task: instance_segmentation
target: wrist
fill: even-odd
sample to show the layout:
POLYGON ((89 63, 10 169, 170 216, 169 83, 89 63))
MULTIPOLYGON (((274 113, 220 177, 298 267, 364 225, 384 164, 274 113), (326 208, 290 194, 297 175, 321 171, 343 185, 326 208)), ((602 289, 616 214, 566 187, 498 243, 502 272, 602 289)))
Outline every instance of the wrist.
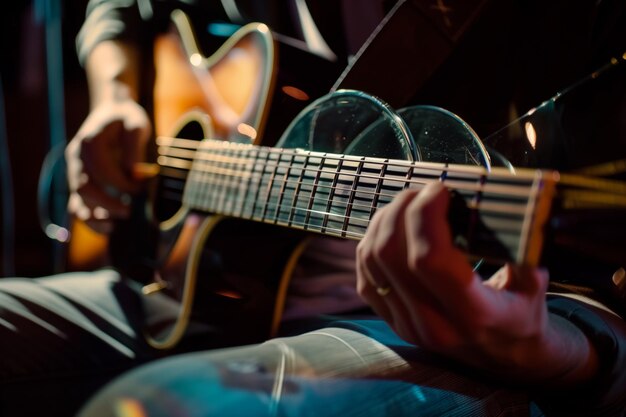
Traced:
POLYGON ((86 72, 89 86, 92 109, 102 103, 110 102, 137 101, 139 96, 138 87, 138 60, 136 48, 118 41, 103 41, 96 46, 89 55, 86 65, 86 72))
POLYGON ((91 94, 91 101, 90 105, 92 109, 106 105, 118 105, 127 102, 137 102, 137 95, 136 90, 124 82, 115 80, 110 80, 101 83, 97 86, 98 91, 91 94))

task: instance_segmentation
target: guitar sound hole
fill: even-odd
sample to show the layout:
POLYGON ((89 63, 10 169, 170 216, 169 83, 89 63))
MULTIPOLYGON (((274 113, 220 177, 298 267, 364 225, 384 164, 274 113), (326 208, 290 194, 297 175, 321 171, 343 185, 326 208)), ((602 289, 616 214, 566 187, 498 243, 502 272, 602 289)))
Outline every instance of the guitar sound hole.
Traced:
MULTIPOLYGON (((171 218, 180 210, 182 204, 184 188, 189 171, 189 169, 183 169, 173 166, 162 167, 162 172, 158 179, 155 192, 155 197, 153 201, 153 211, 156 221, 162 222, 171 218)), ((201 140, 206 137, 206 129, 200 121, 191 119, 178 132, 176 137, 182 139, 201 140)), ((193 159, 183 158, 179 158, 191 163, 193 159)))
POLYGON ((186 124, 179 132, 177 136, 179 138, 198 140, 205 139, 205 129, 203 125, 199 122, 194 120, 186 124))
POLYGON ((156 197, 153 204, 153 211, 155 218, 158 222, 162 222, 171 218, 180 210, 187 173, 181 171, 179 175, 184 175, 184 179, 180 179, 171 177, 160 177, 158 183, 156 190, 157 199, 156 197))

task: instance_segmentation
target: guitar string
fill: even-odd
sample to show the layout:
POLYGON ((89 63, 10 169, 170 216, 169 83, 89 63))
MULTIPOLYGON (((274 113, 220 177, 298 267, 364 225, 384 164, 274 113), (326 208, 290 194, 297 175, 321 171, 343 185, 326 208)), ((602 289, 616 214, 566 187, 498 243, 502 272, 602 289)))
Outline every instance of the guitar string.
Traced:
MULTIPOLYGON (((333 204, 330 211, 325 211, 327 194, 319 192, 315 195, 305 195, 313 189, 305 190, 301 197, 295 192, 297 185, 290 190, 289 196, 285 200, 294 200, 297 204, 291 205, 281 204, 276 197, 267 200, 263 210, 249 203, 244 204, 247 195, 230 193, 230 197, 222 192, 222 197, 226 198, 227 205, 214 203, 209 193, 204 196, 210 203, 201 204, 201 208, 214 213, 235 216, 263 222, 302 228, 306 230, 324 232, 338 236, 357 238, 362 237, 375 211, 390 202, 384 200, 382 204, 374 204, 374 199, 370 198, 370 205, 365 205, 349 201, 347 196, 342 196, 343 201, 338 204, 333 204), (313 208, 307 208, 307 200, 313 203, 313 208), (348 212, 349 207, 353 208, 349 215, 343 214, 348 212), (343 213, 333 212, 333 208, 343 213), (267 212, 275 212, 268 217, 267 212), (311 213, 314 215, 310 217, 306 214, 311 213), (305 220, 301 219, 306 216, 305 220)), ((523 228, 523 214, 527 203, 521 204, 517 219, 511 216, 516 211, 514 206, 497 206, 481 201, 479 205, 469 204, 469 208, 481 208, 481 220, 492 230, 498 233, 500 240, 508 242, 507 247, 511 248, 519 243, 517 239, 523 228), (504 214, 508 217, 504 220, 500 214, 504 214)), ((323 188, 329 190, 331 186, 318 185, 318 189, 323 188)), ((218 184, 214 181, 205 185, 218 184)), ((474 242, 481 239, 474 237, 474 242)), ((231 184, 231 192, 235 189, 231 184)), ((346 193, 348 188, 342 188, 346 193)), ((180 195, 176 200, 180 201, 180 195)), ((263 185, 258 186, 262 189, 263 185)))
MULTIPOLYGON (((526 181, 534 179, 534 173, 525 176, 519 175, 512 176, 510 173, 505 176, 492 173, 487 174, 487 171, 480 167, 466 166, 452 166, 440 163, 424 162, 419 166, 413 167, 426 172, 432 172, 432 177, 438 177, 442 175, 442 171, 445 171, 446 175, 455 174, 474 174, 478 178, 483 175, 488 175, 492 180, 499 179, 503 179, 510 182, 517 182, 526 181)), ((241 165, 258 162, 255 158, 248 157, 238 158, 229 157, 221 154, 217 155, 209 150, 203 149, 200 157, 196 157, 195 160, 201 160, 217 164, 230 164, 225 170, 241 165)), ((413 163, 410 161, 399 161, 379 159, 372 158, 363 160, 358 158, 348 160, 353 163, 378 164, 376 165, 406 169, 411 168, 413 163)), ((310 154, 305 152, 296 156, 304 158, 323 158, 327 161, 341 161, 350 155, 320 154, 310 154)), ((191 169, 192 159, 184 160, 162 154, 162 159, 158 160, 160 164, 174 166, 171 162, 164 161, 184 161, 184 164, 180 164, 177 168, 191 169)), ((296 152, 296 150, 290 149, 269 152, 280 156, 279 152, 283 151, 290 152, 296 152)), ((276 163, 276 167, 281 167, 282 159, 270 160, 276 163)), ((363 175, 370 179, 379 180, 381 176, 363 175)), ((335 174, 335 172, 324 170, 325 173, 335 174)), ((341 174, 349 175, 348 170, 340 173, 341 174)), ((314 164, 307 163, 303 164, 312 167, 314 164)), ((241 171, 236 171, 239 176, 241 171)), ((265 150, 268 148, 261 148, 259 149, 265 150)), ((312 168, 307 168, 307 170, 312 170, 312 168)))
MULTIPOLYGON (((626 182, 572 173, 559 173, 559 183, 581 187, 586 186, 591 189, 602 189, 613 193, 618 192, 626 195, 626 182)), ((165 148, 172 149, 178 148, 190 151, 187 155, 191 159, 197 158, 197 152, 202 142, 187 139, 159 137, 159 141, 163 144, 165 148), (171 146, 174 143, 177 147, 171 146)), ((288 148, 274 148, 263 146, 257 146, 214 140, 210 140, 214 149, 208 150, 225 150, 229 147, 233 149, 238 147, 258 150, 258 153, 265 152, 280 154, 284 152, 298 152, 294 149, 288 148)), ((429 162, 419 162, 423 165, 418 168, 437 170, 445 169, 449 173, 464 173, 476 171, 477 167, 449 166, 430 168, 424 165, 429 162)), ((327 159, 338 161, 349 155, 328 154, 305 151, 298 156, 307 157, 323 157, 327 159)), ((367 163, 374 163, 405 168, 410 165, 412 161, 397 161, 373 158, 367 163)), ((619 160, 602 166, 621 167, 626 164, 626 160, 619 160)), ((506 177, 511 180, 519 179, 519 175, 513 175, 509 173, 506 177)), ((201 158, 209 160, 204 156, 212 154, 208 152, 202 152, 201 158)), ((489 176, 493 178, 498 177, 498 173, 490 173, 489 176)), ((351 160, 358 163, 359 157, 351 160)), ((245 158, 246 163, 251 158, 245 158)))
MULTIPOLYGON (((270 199, 269 189, 265 196, 266 203, 263 205, 265 212, 275 212, 275 218, 270 218, 266 215, 258 216, 254 203, 252 207, 244 205, 246 195, 233 201, 224 193, 217 194, 220 198, 219 203, 210 205, 213 210, 220 211, 224 214, 228 214, 228 207, 239 207, 239 211, 243 213, 249 210, 249 216, 254 219, 267 222, 282 223, 296 227, 299 226, 314 231, 318 227, 326 232, 347 237, 358 237, 363 235, 363 232, 357 233, 350 229, 359 228, 363 229, 364 226, 354 224, 355 217, 351 216, 340 215, 331 211, 327 211, 312 209, 308 209, 297 205, 284 207, 282 212, 289 213, 286 220, 280 217, 281 211, 281 206, 275 202, 275 198, 270 199), (305 221, 300 221, 295 218, 302 213, 314 213, 321 217, 314 218, 317 222, 324 221, 322 226, 311 223, 308 214, 305 221), (339 223, 343 218, 343 223, 342 227, 336 227, 328 226, 329 223, 339 223), (225 203, 229 206, 224 209, 225 203)), ((205 149, 200 153, 200 157, 194 152, 186 155, 192 160, 183 161, 186 169, 190 168, 193 160, 203 159, 207 163, 211 163, 215 165, 221 164, 227 168, 217 168, 220 170, 232 171, 231 167, 236 167, 238 164, 244 166, 252 161, 253 165, 258 160, 248 157, 241 157, 233 148, 240 145, 236 144, 233 146, 217 146, 217 149, 205 149), (230 155, 225 153, 230 150, 230 155), (216 150, 221 152, 216 154, 216 150)), ((344 159, 341 155, 318 154, 311 152, 305 152, 299 155, 304 158, 303 167, 304 171, 308 170, 312 174, 318 172, 333 176, 334 175, 343 175, 344 177, 354 175, 347 172, 338 172, 322 168, 314 169, 307 165, 311 158, 323 158, 327 161, 339 161, 344 159)), ((264 154, 269 162, 270 156, 275 156, 274 164, 269 170, 265 169, 265 173, 272 171, 275 175, 281 165, 284 150, 279 150, 275 148, 268 148, 256 147, 256 159, 259 154, 264 154)), ((350 208, 356 211, 364 211, 370 213, 370 219, 375 209, 382 205, 374 206, 373 202, 368 206, 357 203, 353 200, 341 205, 335 204, 334 208, 347 211, 350 208)), ((231 175, 229 179, 225 174, 221 178, 211 180, 210 183, 205 180, 206 185, 214 185, 221 187, 225 190, 228 185, 228 181, 235 182, 242 178, 242 172, 237 172, 235 176, 231 175)), ((370 159, 369 163, 380 166, 392 166, 399 167, 403 169, 410 169, 411 165, 409 161, 401 161, 405 164, 396 163, 388 160, 379 160, 373 161, 370 159)), ((319 194, 315 196, 311 195, 309 198, 313 206, 318 205, 324 205, 328 201, 324 201, 319 194)), ((445 169, 451 172, 457 172, 448 166, 443 166, 439 165, 436 169, 438 171, 445 169)), ((360 190, 360 195, 369 195, 376 199, 376 193, 360 190)), ((323 184, 314 184, 318 189, 324 188, 333 189, 323 184)), ((384 197, 392 197, 396 194, 379 193, 378 195, 384 197)), ((256 173, 260 176, 261 183, 257 186, 262 189, 263 173, 256 173)), ((299 203, 301 198, 297 195, 293 195, 293 200, 299 203)), ((577 196, 579 202, 575 204, 569 203, 569 206, 580 205, 580 195, 577 196)), ((294 158, 294 150, 287 150, 291 157, 294 158)), ((180 158, 167 157, 171 160, 181 161, 180 158)), ((294 186, 294 191, 298 187, 304 183, 300 182, 294 186)), ((422 184, 423 186, 424 182, 418 182, 414 180, 408 182, 422 184)), ((209 200, 211 196, 207 193, 204 200, 209 200)), ((360 163, 360 159, 352 159, 352 162, 360 163)), ((511 211, 504 208, 500 211, 508 213, 511 211)), ((510 194, 510 189, 508 186, 505 194, 510 194)), ((518 176, 514 178, 506 177, 510 180, 517 180, 518 176)), ((505 229, 501 223, 499 227, 501 231, 505 229)), ((512 227, 513 231, 518 232, 519 228, 512 227)), ((380 177, 375 177, 370 175, 370 178, 381 179, 380 177)), ((504 221, 507 226, 512 223, 504 221)), ((219 142, 220 145, 224 145, 226 142, 219 142)), ((197 141, 192 148, 199 148, 196 146, 197 141)), ((346 191, 346 189, 339 187, 341 190, 346 191)), ((572 201, 572 195, 568 199, 572 201)), ((334 205, 330 204, 330 210, 334 205)), ((217 143, 213 142, 214 148, 217 143)), ((205 171, 205 176, 209 174, 205 171)), ((203 206, 208 206, 207 202, 203 206)), ((511 229, 511 227, 506 227, 506 229, 511 229)))
MULTIPOLYGON (((362 214, 367 214, 367 217, 348 216, 330 211, 319 210, 317 206, 325 206, 328 201, 319 193, 315 196, 304 196, 298 199, 297 204, 293 206, 280 205, 277 198, 268 199, 263 207, 265 211, 261 211, 261 206, 255 207, 248 204, 243 204, 246 200, 245 196, 241 199, 239 194, 235 199, 228 202, 230 209, 219 209, 220 203, 214 200, 208 199, 211 203, 201 204, 203 208, 217 214, 236 215, 253 220, 284 225, 289 225, 312 231, 323 231, 340 236, 356 238, 362 237, 367 224, 355 224, 354 221, 369 222, 374 210, 383 206, 365 205, 352 203, 356 211, 361 210, 362 214), (313 221, 303 221, 297 218, 305 215, 307 213, 314 213, 313 221), (307 199, 314 202, 314 208, 308 209, 305 204, 307 199), (269 217, 263 213, 273 210, 277 213, 273 216, 269 217), (340 222, 344 223, 342 227, 334 227, 333 225, 340 222), (362 232, 355 232, 355 228, 362 230, 362 232), (317 223, 326 221, 326 225, 317 223), (345 223, 346 219, 351 221, 345 223)), ((518 220, 519 227, 515 228, 509 221, 506 226, 494 225, 493 229, 499 229, 503 233, 507 232, 517 237, 521 230, 521 222, 518 220)), ((204 181, 204 185, 224 185, 218 180, 204 181)), ((333 205, 332 208, 344 210, 350 203, 343 205, 333 205)), ((331 189, 331 187, 319 183, 317 188, 331 189)), ((209 197, 211 194, 206 194, 196 198, 196 200, 209 197)), ((265 184, 260 184, 258 188, 263 190, 265 184)), ((382 194, 392 198, 395 194, 382 194)), ((511 210, 502 210, 509 215, 511 210)), ((231 184, 233 191, 237 184, 231 184)), ((295 194, 290 193, 290 197, 295 198, 295 194)), ((342 187, 342 191, 348 190, 342 187)), ((390 201, 384 201, 385 205, 390 201)), ((234 196, 234 192, 229 195, 234 196)), ((307 185, 315 185, 311 183, 307 185)))
MULTIPOLYGON (((310 212, 334 222, 344 220, 363 221, 365 215, 370 219, 376 209, 381 208, 383 204, 374 204, 373 196, 378 195, 385 198, 380 200, 386 205, 396 194, 378 193, 363 191, 357 192, 362 196, 368 196, 371 203, 366 205, 355 202, 355 198, 362 199, 362 197, 353 197, 351 203, 349 196, 342 194, 330 207, 330 211, 319 210, 317 206, 326 206, 329 201, 326 197, 334 187, 323 184, 317 184, 318 192, 315 196, 302 194, 302 198, 295 193, 296 188, 304 183, 299 181, 287 180, 288 184, 295 185, 290 190, 289 197, 284 200, 297 201, 294 205, 281 204, 276 196, 270 198, 271 194, 262 196, 267 201, 264 205, 265 210, 275 211, 273 218, 277 221, 284 220, 282 214, 288 215, 287 222, 292 221, 297 214, 310 212), (353 212, 362 214, 362 216, 340 214, 332 211, 332 209, 346 211, 351 207, 353 212), (307 202, 311 202, 316 207, 312 209, 305 208, 307 202), (324 188, 326 193, 318 191, 324 188)), ((521 222, 521 220, 513 221, 509 216, 516 215, 523 216, 527 202, 525 201, 517 207, 510 205, 497 206, 498 203, 491 203, 481 202, 480 207, 483 211, 483 220, 495 215, 491 223, 498 222, 498 214, 505 215, 509 217, 509 225, 499 226, 500 230, 511 229, 511 224, 521 222)), ((230 193, 231 199, 223 193, 219 194, 227 199, 230 206, 239 207, 239 213, 247 213, 251 218, 262 219, 269 216, 258 213, 260 209, 245 203, 247 199, 245 195, 230 193)), ((224 210, 218 208, 224 204, 216 203, 210 199, 211 193, 202 193, 201 197, 196 196, 193 202, 200 205, 204 208, 222 214, 237 214, 236 209, 224 210), (203 198, 211 202, 202 204, 197 201, 203 198)), ((219 180, 205 180, 202 185, 222 185, 219 180)), ((341 192, 350 192, 349 188, 337 187, 341 192)), ((478 208, 480 204, 470 203, 470 208, 478 208)), ((354 222, 345 222, 346 227, 355 226, 354 222)), ((235 191, 238 184, 231 184, 231 191, 235 191)), ((258 188, 263 190, 265 184, 259 184, 258 188)), ((314 183, 305 183, 312 187, 314 183)), ((313 190, 304 189, 308 192, 313 190)), ((518 229, 513 228, 517 233, 518 229)), ((281 179, 279 183, 284 183, 281 179)))
MULTIPOLYGON (((620 181, 597 178, 593 178, 572 174, 559 174, 559 183, 563 185, 569 185, 580 188, 587 187, 591 193, 581 193, 580 191, 562 190, 562 196, 566 207, 576 207, 586 204, 607 204, 613 206, 622 207, 626 206, 626 183, 620 181), (602 193, 597 190, 605 190, 610 192, 602 193), (625 194, 621 196, 616 193, 625 194)), ((215 152, 211 153, 205 151, 220 151, 232 150, 237 147, 246 147, 250 149, 256 149, 258 153, 267 152, 279 156, 275 163, 279 164, 284 151, 290 152, 293 157, 295 150, 264 147, 252 147, 251 145, 232 143, 220 141, 211 141, 216 149, 206 149, 201 153, 202 159, 217 163, 221 162, 210 158, 215 152)), ((201 142, 186 139, 166 138, 159 138, 171 144, 184 145, 187 150, 198 149, 201 142)), ((439 165, 435 168, 429 168, 423 165, 417 168, 424 170, 443 171, 447 173, 464 173, 468 170, 457 167, 443 166, 439 165)), ((410 166, 410 161, 397 162, 377 159, 364 162, 368 163, 392 166, 404 169, 410 166)), ((321 154, 305 152, 298 155, 304 158, 312 157, 316 158, 323 157, 328 160, 336 161, 343 160, 345 156, 332 154, 321 154)), ((231 159, 231 165, 235 165, 232 159, 241 160, 247 163, 256 161, 249 157, 242 158, 220 155, 220 159, 231 159)), ((512 180, 518 180, 519 176, 509 176, 505 179, 512 180)), ((187 156, 193 158, 198 156, 193 152, 187 156)), ((479 190, 466 188, 465 191, 477 191, 479 190)), ((360 162, 359 158, 350 160, 354 162, 360 162)), ((347 171, 339 175, 350 175, 347 171)), ((489 174, 490 178, 494 179, 495 175, 489 174)), ((370 175, 369 179, 379 179, 370 175)), ((464 188, 454 188, 458 191, 464 188)), ((167 147, 170 151, 172 147, 167 147)))
MULTIPOLYGON (((392 178, 354 173, 350 172, 332 171, 316 168, 297 168, 310 174, 320 173, 347 178, 351 178, 350 185, 340 186, 332 186, 322 182, 317 183, 317 187, 326 189, 330 192, 337 191, 352 192, 351 186, 353 182, 359 179, 381 180, 386 178, 390 182, 401 184, 395 187, 399 190, 408 187, 423 186, 440 178, 435 176, 431 181, 426 180, 408 179, 404 176, 399 176, 392 178)), ((231 181, 231 187, 241 186, 236 180, 245 180, 256 176, 259 181, 258 187, 262 188, 271 182, 266 176, 269 171, 263 173, 259 171, 242 173, 235 170, 208 166, 200 167, 196 166, 193 171, 205 174, 218 174, 214 176, 206 176, 201 180, 194 180, 203 185, 215 185, 220 186, 225 181, 231 181)), ((500 194, 510 198, 521 197, 527 198, 529 192, 521 190, 515 193, 510 192, 510 187, 505 187, 508 192, 504 192, 504 186, 497 187, 492 184, 488 186, 454 187, 455 191, 465 191, 475 193, 479 192, 493 194, 500 194)), ((361 182, 362 189, 354 190, 357 194, 391 198, 398 193, 391 194, 382 192, 377 193, 368 189, 375 187, 377 183, 367 183, 361 182)), ((293 180, 299 175, 291 175, 283 179, 278 180, 279 184, 287 183, 295 188, 304 185, 316 185, 311 182, 293 180)), ((454 184, 452 180, 447 179, 447 185, 454 184)), ((182 180, 186 177, 178 174, 177 178, 182 180)), ((270 165, 270 170, 281 165, 270 165)), ((280 177, 284 177, 283 173, 279 173, 280 177)), ((382 184, 386 189, 389 185, 382 184)))
MULTIPOLYGON (((407 168, 415 163, 409 160, 397 160, 371 157, 365 157, 318 152, 291 148, 276 148, 208 139, 201 141, 163 137, 158 137, 157 142, 163 149, 174 149, 172 143, 176 144, 180 141, 188 146, 177 146, 176 148, 196 151, 194 157, 189 160, 206 160, 224 163, 226 159, 242 159, 247 162, 256 161, 251 157, 234 158, 224 154, 228 151, 254 151, 258 155, 266 153, 273 155, 281 155, 289 153, 302 158, 322 158, 332 161, 348 160, 356 164, 362 160, 366 163, 385 165, 389 167, 407 168), (207 158, 207 156, 218 155, 220 160, 207 158)), ((417 161, 420 165, 415 168, 440 173, 444 171, 449 174, 467 174, 486 173, 485 169, 479 166, 454 164, 449 165, 442 163, 423 161, 417 161)), ((525 174, 519 169, 517 175, 513 175, 506 169, 502 173, 494 172, 489 173, 490 178, 502 178, 512 181, 523 180, 534 177, 535 170, 528 170, 525 174)))
MULTIPOLYGON (((367 206, 354 202, 354 198, 344 204, 335 204, 330 206, 331 211, 318 210, 315 206, 324 205, 329 201, 319 193, 315 196, 304 197, 305 203, 307 198, 315 208, 310 209, 297 205, 302 203, 302 198, 293 193, 286 200, 293 198, 297 203, 291 207, 279 204, 276 197, 270 198, 269 193, 265 198, 264 211, 260 214, 254 205, 244 205, 247 194, 236 196, 234 201, 228 201, 229 206, 225 209, 223 204, 211 202, 210 209, 219 214, 237 214, 237 207, 241 215, 245 214, 250 219, 268 223, 281 224, 313 231, 323 232, 349 238, 359 238, 363 236, 368 223, 376 209, 381 208, 382 204, 374 204, 374 199, 370 198, 371 204, 367 206), (346 214, 349 207, 355 212, 367 213, 367 218, 336 213, 332 212, 332 208, 339 209, 346 214), (297 219, 307 213, 314 213, 313 222, 307 216, 307 220, 297 219), (267 211, 275 211, 274 216, 266 216, 267 211), (365 224, 355 224, 355 221, 365 221, 365 224), (334 227, 339 222, 340 226, 334 227), (222 205, 222 211, 218 208, 222 205)), ((511 241, 508 246, 515 248, 519 242, 517 238, 523 227, 522 221, 513 222, 509 221, 503 223, 500 219, 500 224, 489 221, 492 230, 496 230, 500 233, 501 239, 508 240, 501 235, 508 234, 511 241)), ((234 189, 239 184, 235 181, 244 177, 239 171, 234 175, 230 175, 231 183, 228 183, 229 178, 213 179, 209 182, 204 180, 205 185, 223 186, 226 192, 230 188, 234 189)), ((358 191, 362 195, 392 197, 396 194, 374 193, 366 191, 358 191)), ((348 192, 348 188, 340 187, 332 187, 322 184, 310 184, 309 185, 327 189, 338 188, 342 191, 348 192)), ((286 177, 284 181, 294 185, 293 191, 304 182, 299 181, 296 183, 286 177)), ((308 168, 309 172, 321 172, 324 170, 308 168)), ((202 170, 205 176, 211 172, 211 168, 202 170)), ((502 213, 510 214, 511 209, 501 209, 502 213)), ((280 166, 280 160, 278 160, 271 169, 280 166)), ((326 174, 337 175, 336 171, 327 171, 326 174)), ((257 171, 257 175, 263 178, 263 173, 257 171)), ((220 193, 221 202, 226 193, 220 193)), ((257 188, 264 188, 262 181, 257 188)), ((284 183, 281 179, 277 183, 284 183)), ((420 185, 426 184, 420 181, 420 185)), ((385 205, 390 201, 384 201, 385 205)), ((218 163, 220 161, 210 161, 218 163)), ((482 220, 486 220, 485 215, 482 220)), ((205 198, 209 197, 208 193, 205 198)), ((345 199, 349 197, 341 197, 345 199)))

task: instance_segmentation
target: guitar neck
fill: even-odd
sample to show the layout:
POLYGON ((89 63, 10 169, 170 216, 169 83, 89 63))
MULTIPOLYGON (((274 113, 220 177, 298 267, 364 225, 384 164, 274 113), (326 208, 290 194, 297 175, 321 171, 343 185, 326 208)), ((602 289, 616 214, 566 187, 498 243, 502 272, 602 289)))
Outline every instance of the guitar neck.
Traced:
POLYGON ((183 204, 191 209, 315 232, 332 236, 357 240, 362 238, 375 212, 390 202, 397 193, 407 188, 420 188, 433 181, 441 181, 454 192, 455 200, 463 200, 464 204, 454 204, 450 214, 456 242, 471 255, 492 260, 536 264, 539 260, 543 226, 549 212, 556 176, 550 171, 520 170, 514 175, 503 169, 486 170, 480 167, 362 157, 300 150, 263 147, 212 140, 203 140, 191 159, 181 165, 180 158, 186 151, 172 147, 172 140, 160 138, 160 144, 164 150, 159 160, 162 165, 174 166, 172 161, 177 161, 179 169, 189 169, 184 190, 183 204))

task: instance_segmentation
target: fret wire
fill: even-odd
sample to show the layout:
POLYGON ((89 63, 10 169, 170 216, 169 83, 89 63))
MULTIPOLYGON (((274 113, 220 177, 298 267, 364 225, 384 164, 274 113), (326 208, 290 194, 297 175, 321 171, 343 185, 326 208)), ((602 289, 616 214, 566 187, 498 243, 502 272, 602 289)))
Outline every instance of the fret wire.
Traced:
POLYGON ((269 159, 269 152, 265 149, 259 149, 259 156, 265 160, 262 163, 259 157, 255 164, 255 171, 258 175, 258 182, 255 182, 256 189, 255 192, 255 196, 252 201, 252 205, 251 210, 250 219, 254 218, 257 205, 259 198, 261 188, 261 184, 264 172, 268 164, 267 163, 269 159), (259 166, 260 164, 260 171, 256 171, 259 166))
MULTIPOLYGON (((239 217, 244 218, 245 216, 245 207, 246 197, 250 191, 250 187, 252 180, 254 165, 257 155, 252 158, 248 158, 242 165, 243 172, 248 175, 244 176, 244 180, 239 182, 238 197, 237 196, 238 204, 238 211, 235 212, 239 217)), ((239 157, 243 154, 244 150, 240 148, 239 157)), ((256 152, 255 148, 252 152, 256 152)))
POLYGON ((342 229, 343 230, 342 235, 347 229, 352 211, 358 183, 360 177, 361 171, 364 165, 364 159, 361 159, 358 164, 357 168, 353 177, 353 180, 348 200, 345 211, 345 218, 343 222, 342 229))
MULTIPOLYGON (((276 205, 276 208, 274 212, 274 221, 275 223, 278 219, 280 211, 280 207, 283 201, 285 189, 289 175, 291 171, 291 167, 293 166, 294 157, 294 153, 290 152, 290 157, 288 157, 289 162, 287 165, 280 188, 278 195, 278 201, 276 205)), ((281 153, 278 158, 282 158, 285 154, 281 153)), ((279 162, 280 164, 280 159, 279 162)))
POLYGON ((295 210, 301 187, 307 167, 309 160, 308 154, 304 159, 303 165, 297 180, 291 205, 291 209, 288 220, 288 225, 291 226, 295 212, 295 210))
MULTIPOLYGON (((230 214, 232 206, 232 184, 234 181, 235 176, 224 175, 223 188, 223 196, 220 201, 221 205, 221 211, 226 214, 230 214)), ((225 158, 223 162, 226 169, 237 169, 237 160, 234 156, 235 148, 229 148, 225 154, 225 158)), ((236 178, 241 178, 241 176, 237 176, 236 178)))
MULTIPOLYGON (((383 179, 387 168, 387 164, 382 164, 379 169, 380 169, 380 173, 377 180, 376 187, 373 197, 371 212, 371 216, 373 216, 379 207, 380 197, 384 195, 381 193, 383 179)), ((406 188, 406 182, 405 185, 406 188)))
MULTIPOLYGON (((447 175, 454 174, 458 175, 465 174, 480 175, 485 173, 485 168, 479 166, 467 165, 450 165, 434 162, 425 162, 421 161, 415 162, 400 160, 383 160, 371 157, 367 161, 382 163, 392 167, 398 167, 405 168, 412 165, 419 164, 420 169, 434 173, 439 173, 446 171, 447 175)), ((533 180, 535 170, 525 169, 519 169, 515 175, 511 174, 509 170, 495 168, 489 173, 489 177, 516 182, 533 180)), ((228 147, 239 146, 248 150, 255 148, 274 149, 281 149, 267 147, 235 143, 209 139, 203 141, 218 142, 220 147, 228 147)), ((325 154, 318 152, 287 149, 291 152, 304 153, 319 157, 323 155, 328 160, 338 160, 346 156, 355 157, 351 155, 331 154, 325 154)), ((196 143, 196 141, 188 141, 191 143, 196 143)), ((191 148, 195 147, 192 144, 191 148)))
POLYGON ((195 159, 190 165, 191 167, 189 176, 183 197, 183 201, 188 203, 190 205, 200 205, 201 193, 200 193, 202 181, 202 177, 206 174, 200 169, 200 166, 203 162, 199 160, 195 159))
POLYGON ((214 191, 215 197, 213 207, 216 212, 224 213, 223 204, 224 206, 225 192, 225 177, 223 174, 225 169, 226 169, 225 165, 226 153, 228 152, 228 148, 221 148, 216 153, 218 157, 215 161, 207 161, 208 165, 213 162, 215 168, 217 168, 218 172, 216 176, 217 184, 214 191))
POLYGON ((266 189, 265 201, 263 209, 261 219, 265 220, 267 215, 269 202, 278 168, 280 166, 279 162, 282 155, 282 148, 278 151, 271 150, 271 152, 276 158, 276 162, 270 175, 266 189))
MULTIPOLYGON (((229 214, 234 216, 236 212, 237 200, 241 183, 245 180, 245 175, 241 175, 236 177, 231 177, 228 183, 228 191, 229 195, 228 202, 228 210, 229 214)), ((233 148, 232 155, 233 161, 233 169, 234 169, 242 173, 244 172, 243 161, 238 157, 242 150, 239 148, 233 148)))
MULTIPOLYGON (((214 212, 218 212, 217 207, 217 203, 219 196, 219 192, 220 180, 219 175, 220 171, 219 167, 215 165, 219 159, 210 159, 202 158, 203 167, 207 172, 205 175, 203 182, 211 181, 214 186, 206 190, 203 201, 205 207, 207 207, 214 212)), ((219 158, 219 154, 215 150, 211 150, 211 154, 219 158)), ((206 153, 206 150, 202 151, 206 153)))
MULTIPOLYGON (((225 185, 225 199, 224 204, 223 211, 229 214, 232 214, 233 204, 233 200, 235 196, 234 190, 238 179, 242 178, 242 176, 226 176, 225 185)), ((242 162, 237 158, 235 157, 237 148, 231 148, 228 154, 229 159, 227 159, 225 163, 229 169, 233 169, 242 172, 242 171, 239 165, 242 162)))
POLYGON ((332 181, 329 192, 328 200, 326 206, 326 213, 324 216, 323 224, 322 228, 322 232, 324 232, 328 222, 329 215, 331 212, 333 201, 333 197, 334 197, 338 179, 339 177, 339 173, 342 168, 344 160, 340 158, 337 162, 333 176, 332 181))
MULTIPOLYGON (((206 207, 215 212, 215 206, 213 205, 216 199, 216 192, 218 187, 213 187, 209 189, 202 187, 201 191, 198 193, 203 196, 201 200, 204 207, 206 207)), ((204 175, 200 178, 202 179, 201 183, 206 183, 208 179, 212 182, 217 179, 217 175, 212 175, 213 173, 205 169, 204 175)), ((206 168, 208 162, 203 159, 200 162, 202 168, 206 168)), ((202 154, 202 148, 201 150, 200 154, 202 154)))
MULTIPOLYGON (((241 185, 244 181, 246 175, 241 175, 236 177, 231 177, 228 188, 229 192, 228 210, 232 216, 236 213, 237 203, 239 195, 241 185)), ((245 172, 245 165, 246 161, 239 158, 239 156, 243 150, 239 148, 234 148, 232 154, 233 158, 235 161, 233 164, 235 169, 241 173, 245 172)))
POLYGON ((314 203, 314 196, 318 187, 319 179, 321 175, 322 169, 321 169, 324 164, 325 158, 326 157, 322 156, 318 164, 318 169, 314 170, 315 173, 313 185, 311 189, 311 193, 310 194, 304 221, 306 230, 307 225, 310 221, 312 210, 314 203))
POLYGON ((252 219, 253 217, 256 199, 260 185, 257 179, 261 176, 258 170, 259 166, 263 167, 261 160, 263 153, 261 148, 254 148, 253 156, 253 160, 249 161, 250 171, 246 187, 244 201, 242 203, 242 214, 243 218, 252 219), (253 204, 247 204, 250 200, 253 204), (248 198, 249 195, 252 198, 248 198))

